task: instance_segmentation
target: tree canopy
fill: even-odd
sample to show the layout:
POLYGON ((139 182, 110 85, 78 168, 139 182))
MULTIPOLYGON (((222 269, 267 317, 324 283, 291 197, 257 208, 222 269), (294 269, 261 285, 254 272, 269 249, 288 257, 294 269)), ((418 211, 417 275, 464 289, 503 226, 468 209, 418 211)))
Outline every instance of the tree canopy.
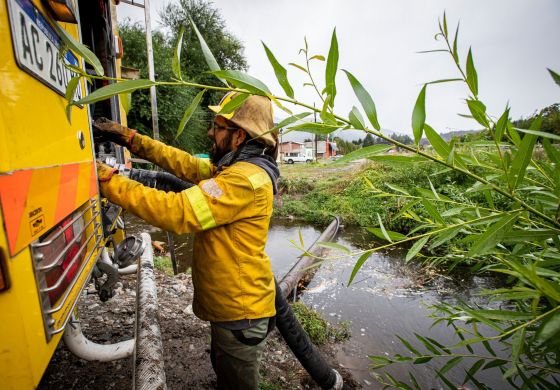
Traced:
MULTIPOLYGON (((188 15, 192 18, 213 51, 217 61, 223 69, 245 70, 247 66, 243 51, 243 44, 226 30, 226 26, 218 10, 204 0, 183 0, 178 4, 168 4, 161 13, 162 24, 171 32, 167 34, 157 30, 153 32, 154 66, 156 80, 169 80, 174 77, 171 66, 176 44, 182 27, 184 31, 181 58, 181 67, 183 79, 209 85, 218 85, 218 80, 213 76, 205 73, 208 69, 198 40, 188 20, 188 15)), ((206 107, 219 101, 223 93, 218 91, 208 91, 186 126, 184 131, 179 138, 175 139, 176 132, 184 112, 199 91, 189 88, 163 87, 157 88, 158 116, 161 140, 167 143, 181 148, 193 153, 203 153, 209 150, 210 142, 206 134, 212 116, 206 107)), ((119 27, 124 46, 123 66, 140 69, 140 78, 148 78, 147 58, 144 27, 138 23, 124 22, 119 27)), ((129 126, 134 128, 145 134, 152 135, 152 123, 149 90, 142 90, 134 93, 128 117, 129 126)))

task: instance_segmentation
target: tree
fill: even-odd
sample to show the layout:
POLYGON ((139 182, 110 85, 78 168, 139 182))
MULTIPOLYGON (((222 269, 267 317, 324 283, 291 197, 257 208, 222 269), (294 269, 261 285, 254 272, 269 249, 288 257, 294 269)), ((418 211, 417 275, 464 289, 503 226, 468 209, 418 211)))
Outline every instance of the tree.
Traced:
MULTIPOLYGON (((160 129, 160 139, 164 142, 181 148, 193 153, 207 152, 211 143, 206 135, 209 117, 203 108, 198 108, 180 138, 175 139, 175 135, 185 109, 195 96, 196 91, 189 89, 180 89, 165 86, 157 89, 158 120, 160 129)), ((138 23, 133 24, 126 22, 120 25, 120 32, 125 49, 123 60, 123 65, 139 69, 141 78, 148 78, 147 57, 145 43, 145 29, 138 23)), ((129 126, 138 130, 144 134, 152 135, 152 127, 151 106, 149 90, 142 90, 134 93, 132 99, 132 106, 127 116, 129 126)), ((171 42, 159 31, 154 31, 153 36, 154 62, 154 71, 157 79, 170 79, 172 74, 170 65, 174 54, 174 48, 171 42)))
MULTIPOLYGON (((246 69, 246 61, 243 54, 243 47, 239 40, 227 32, 225 24, 217 9, 204 0, 183 0, 178 4, 168 4, 160 15, 164 25, 172 31, 168 36, 159 31, 153 32, 154 64, 156 80, 169 80, 173 78, 171 64, 180 30, 184 28, 181 59, 189 59, 180 64, 184 80, 211 85, 218 85, 219 81, 213 76, 205 73, 208 68, 196 36, 188 20, 187 15, 196 23, 201 33, 210 44, 218 62, 223 69, 231 69, 242 70, 246 69)), ((176 132, 185 110, 190 104, 197 92, 193 89, 162 86, 157 89, 158 116, 160 128, 160 136, 163 141, 193 153, 208 152, 211 143, 206 134, 213 115, 205 108, 211 104, 216 104, 223 95, 222 91, 210 91, 204 95, 200 104, 189 121, 180 137, 175 139, 176 132)), ((125 22, 119 27, 125 48, 123 65, 140 69, 141 78, 147 78, 147 57, 145 47, 145 30, 141 25, 125 22)), ((151 134, 152 124, 149 91, 143 90, 135 93, 132 102, 132 108, 128 114, 129 125, 146 134, 151 134)))
POLYGON ((373 135, 369 133, 368 133, 364 139, 362 145, 363 143, 363 147, 365 147, 369 146, 374 145, 375 141, 373 135))
POLYGON ((346 155, 347 154, 359 148, 357 145, 352 142, 346 141, 342 139, 339 137, 335 137, 334 140, 336 143, 338 150, 338 154, 346 155))
POLYGON ((553 134, 560 136, 560 103, 555 103, 543 109, 538 113, 532 115, 525 119, 521 118, 512 122, 513 126, 520 128, 527 129, 530 125, 539 115, 542 116, 543 120, 541 127, 541 131, 553 134))
MULTIPOLYGON (((189 17, 193 20, 199 31, 212 51, 217 62, 222 69, 237 70, 247 70, 247 64, 243 53, 244 47, 241 41, 227 31, 227 27, 218 9, 213 6, 211 2, 203 0, 181 0, 177 3, 168 3, 160 13, 161 23, 171 30, 171 38, 175 43, 182 28, 184 28, 183 43, 181 51, 181 58, 185 59, 181 65, 184 77, 194 82, 206 85, 222 86, 215 76, 207 74, 208 66, 196 35, 189 21, 189 17)), ((201 102, 201 106, 218 103, 224 92, 210 90, 204 96, 201 102)))

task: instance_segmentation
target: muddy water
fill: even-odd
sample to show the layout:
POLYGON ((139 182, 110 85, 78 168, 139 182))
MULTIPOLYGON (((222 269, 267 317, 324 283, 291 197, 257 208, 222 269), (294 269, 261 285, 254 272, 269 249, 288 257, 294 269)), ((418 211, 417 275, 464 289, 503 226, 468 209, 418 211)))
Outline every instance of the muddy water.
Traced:
MULTIPOLYGON (((372 255, 360 270, 351 286, 346 286, 357 257, 341 258, 323 263, 301 297, 304 303, 320 312, 332 323, 350 321, 351 338, 340 346, 337 355, 338 362, 351 371, 356 380, 366 388, 383 388, 373 378, 368 355, 392 355, 396 353, 409 356, 407 349, 401 345, 395 335, 411 340, 415 340, 414 332, 444 342, 452 342, 452 334, 444 325, 431 328, 432 320, 427 316, 430 312, 426 306, 440 302, 455 303, 457 299, 484 304, 474 294, 482 288, 492 288, 496 283, 495 279, 466 276, 455 279, 425 275, 403 261, 407 250, 398 249, 372 255)), ((429 363, 424 365, 405 365, 395 366, 387 370, 396 378, 409 384, 408 371, 412 372, 422 388, 441 388, 429 363)), ((354 251, 372 248, 374 236, 360 229, 344 229, 339 235, 336 242, 354 251)), ((319 235, 314 227, 275 223, 273 231, 280 232, 283 238, 298 240, 298 230, 305 237, 309 237, 309 245, 319 235)), ((468 360, 445 375, 459 386, 464 381, 465 373, 476 360, 468 360)), ((492 388, 504 388, 498 372, 488 370, 479 378, 492 388)), ((270 251, 269 255, 281 274, 289 269, 284 260, 283 252, 270 251)), ((276 240, 276 234, 271 234, 270 241, 276 240)), ((445 362, 440 361, 435 367, 442 367, 445 362)), ((334 258, 341 253, 330 253, 334 258)), ((279 242, 273 245, 283 248, 279 242)), ((475 351, 486 355, 487 351, 475 351)))
MULTIPOLYGON (((444 302, 453 303, 460 299, 470 302, 477 302, 476 292, 483 288, 494 288, 495 280, 466 275, 462 278, 427 277, 417 269, 404 263, 405 249, 397 249, 372 255, 359 272, 352 285, 348 287, 347 283, 357 257, 338 258, 324 263, 317 269, 314 278, 300 297, 307 305, 321 312, 330 323, 348 322, 352 337, 340 346, 337 355, 338 362, 351 371, 356 380, 365 388, 383 388, 373 378, 368 355, 410 355, 394 335, 398 335, 409 340, 414 340, 414 332, 444 342, 454 343, 451 332, 444 325, 431 328, 432 321, 428 316, 430 311, 425 307, 435 303, 444 302)), ((296 261, 301 252, 290 241, 300 242, 300 233, 307 248, 320 236, 321 230, 312 226, 293 222, 275 221, 271 224, 266 250, 271 260, 274 273, 279 280, 296 261)), ((387 370, 396 378, 409 383, 408 372, 412 372, 423 388, 441 388, 431 368, 435 365, 431 362, 424 365, 398 365, 387 370)), ((336 241, 354 251, 370 248, 374 244, 372 235, 360 229, 342 229, 336 241)), ((192 243, 189 236, 175 236, 176 254, 179 262, 188 266, 192 253, 192 243)), ((465 364, 457 366, 446 375, 458 386, 464 381, 465 372, 476 360, 466 360, 465 364)), ((504 388, 499 373, 488 369, 480 378, 492 388, 504 388)), ((132 217, 128 217, 129 233, 136 233, 146 229, 142 222, 132 217)), ((149 227, 153 240, 167 241, 166 234, 158 229, 149 227)), ((445 363, 441 361, 434 366, 440 367, 445 363)), ((329 256, 337 257, 338 253, 330 253, 329 256)), ((485 351, 475 351, 487 355, 485 351)))

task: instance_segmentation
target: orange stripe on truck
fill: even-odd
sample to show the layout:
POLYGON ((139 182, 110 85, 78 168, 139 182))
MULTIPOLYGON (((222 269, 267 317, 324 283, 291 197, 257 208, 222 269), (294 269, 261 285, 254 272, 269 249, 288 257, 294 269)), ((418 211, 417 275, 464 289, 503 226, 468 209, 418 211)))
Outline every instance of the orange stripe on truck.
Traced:
POLYGON ((9 174, 0 175, 0 205, 4 218, 4 223, 11 256, 19 252, 77 209, 89 199, 98 194, 98 188, 94 162, 87 162, 70 164, 59 166, 16 171, 9 174))
POLYGON ((61 172, 57 206, 55 216, 56 221, 62 220, 65 216, 69 215, 76 207, 76 197, 78 182, 78 176, 80 168, 80 164, 71 164, 60 167, 61 172))
POLYGON ((31 181, 33 171, 20 171, 10 174, 0 176, 0 200, 4 219, 5 227, 7 234, 9 247, 14 249, 17 239, 17 233, 19 230, 26 203, 26 197, 19 196, 22 194, 27 194, 31 181))

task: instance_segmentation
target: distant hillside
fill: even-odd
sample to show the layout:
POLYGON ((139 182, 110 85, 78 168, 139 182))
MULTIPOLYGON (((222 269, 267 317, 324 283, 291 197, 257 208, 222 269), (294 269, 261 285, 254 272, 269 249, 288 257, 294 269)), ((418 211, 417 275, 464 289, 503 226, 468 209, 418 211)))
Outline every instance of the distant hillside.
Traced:
MULTIPOLYGON (((452 138, 456 137, 460 137, 469 134, 474 134, 479 133, 483 130, 456 130, 458 131, 453 131, 444 133, 440 133, 440 135, 445 141, 449 142, 452 138)), ((428 145, 429 143, 427 139, 426 138, 422 138, 420 142, 421 145, 428 145)))

